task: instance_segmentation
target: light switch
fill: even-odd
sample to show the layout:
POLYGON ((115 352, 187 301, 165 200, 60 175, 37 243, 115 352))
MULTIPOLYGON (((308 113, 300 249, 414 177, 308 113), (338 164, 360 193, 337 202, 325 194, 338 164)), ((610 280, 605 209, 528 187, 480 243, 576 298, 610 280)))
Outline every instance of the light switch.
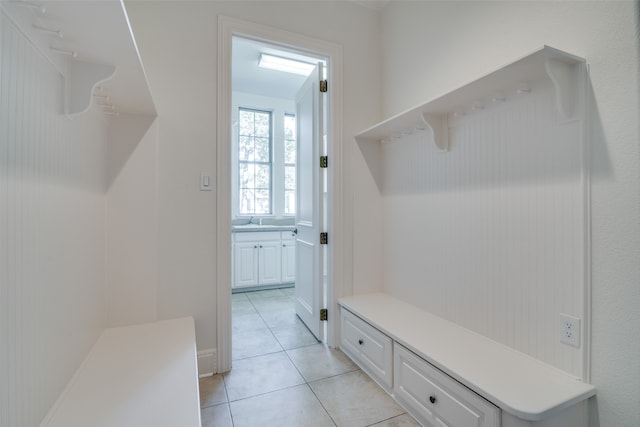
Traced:
POLYGON ((213 186, 212 184, 212 180, 210 175, 204 172, 201 172, 200 181, 200 191, 212 191, 213 186))

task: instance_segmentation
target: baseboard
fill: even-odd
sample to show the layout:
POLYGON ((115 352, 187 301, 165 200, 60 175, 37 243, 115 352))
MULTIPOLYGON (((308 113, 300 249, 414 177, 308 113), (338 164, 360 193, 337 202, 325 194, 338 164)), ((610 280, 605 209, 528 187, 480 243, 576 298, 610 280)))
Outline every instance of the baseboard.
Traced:
POLYGON ((199 378, 215 375, 216 371, 217 362, 216 357, 216 349, 206 349, 197 352, 197 358, 198 372, 199 378))

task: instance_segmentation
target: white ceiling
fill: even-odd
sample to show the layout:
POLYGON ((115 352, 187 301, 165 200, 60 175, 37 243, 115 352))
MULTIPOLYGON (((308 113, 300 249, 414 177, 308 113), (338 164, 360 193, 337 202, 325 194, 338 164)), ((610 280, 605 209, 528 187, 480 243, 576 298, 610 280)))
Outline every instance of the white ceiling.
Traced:
POLYGON ((297 91, 305 81, 306 77, 300 75, 277 71, 258 68, 258 61, 261 53, 268 53, 278 56, 301 60, 305 62, 315 62, 319 59, 303 55, 271 45, 243 38, 234 37, 232 55, 233 59, 232 64, 233 69, 232 90, 237 91, 272 97, 287 99, 294 99, 297 91))

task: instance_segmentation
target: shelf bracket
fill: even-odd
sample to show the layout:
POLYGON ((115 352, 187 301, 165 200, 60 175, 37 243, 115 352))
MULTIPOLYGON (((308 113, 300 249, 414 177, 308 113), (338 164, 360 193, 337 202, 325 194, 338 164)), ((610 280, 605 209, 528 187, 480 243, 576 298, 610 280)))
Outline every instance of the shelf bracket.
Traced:
POLYGON ((67 103, 66 114, 79 114, 85 112, 91 107, 93 96, 93 92, 96 86, 112 77, 115 73, 117 67, 110 65, 99 64, 74 60, 70 62, 68 75, 66 80, 67 88, 67 103))
POLYGON ((434 143, 439 150, 444 152, 449 151, 448 124, 447 114, 420 113, 422 121, 431 132, 432 134, 434 143))
POLYGON ((556 107, 559 113, 565 121, 574 117, 576 113, 576 108, 577 102, 576 98, 577 94, 578 77, 577 72, 579 64, 570 64, 559 59, 552 58, 545 61, 545 69, 554 86, 555 94, 556 107))

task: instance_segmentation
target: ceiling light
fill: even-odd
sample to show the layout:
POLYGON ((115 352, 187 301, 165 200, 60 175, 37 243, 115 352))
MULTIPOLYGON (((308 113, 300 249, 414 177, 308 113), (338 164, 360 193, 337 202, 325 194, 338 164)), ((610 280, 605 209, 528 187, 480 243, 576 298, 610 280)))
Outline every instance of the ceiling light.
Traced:
POLYGON ((315 67, 317 65, 281 57, 265 54, 261 54, 258 66, 263 68, 308 76, 315 67))

